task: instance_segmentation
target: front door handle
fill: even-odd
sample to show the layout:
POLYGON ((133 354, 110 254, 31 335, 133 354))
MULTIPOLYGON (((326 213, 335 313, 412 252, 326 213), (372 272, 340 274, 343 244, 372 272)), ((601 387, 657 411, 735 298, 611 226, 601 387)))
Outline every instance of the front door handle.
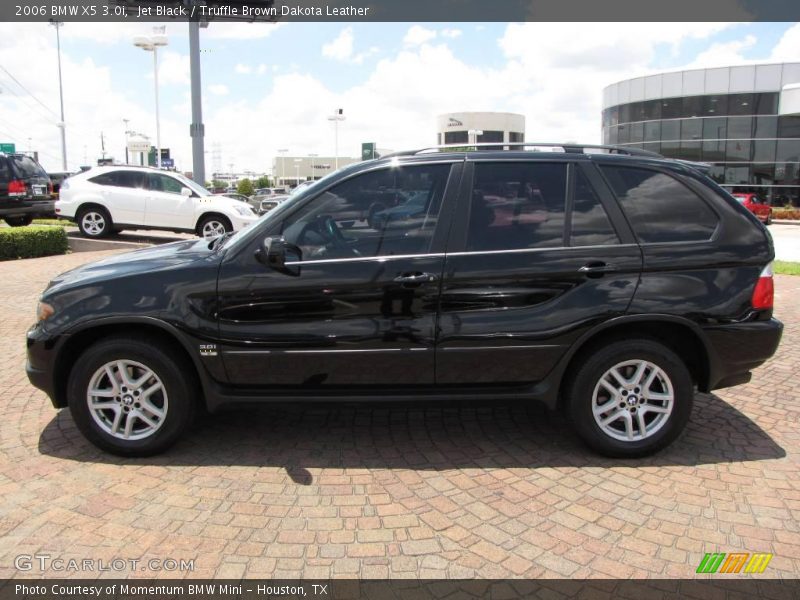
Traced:
POLYGON ((587 276, 588 277, 600 277, 607 273, 614 272, 618 270, 616 266, 612 264, 606 264, 608 263, 598 261, 589 263, 579 268, 578 272, 587 276))
POLYGON ((405 284, 421 284, 435 281, 437 277, 435 274, 416 272, 414 273, 403 273, 394 278, 393 282, 405 284))

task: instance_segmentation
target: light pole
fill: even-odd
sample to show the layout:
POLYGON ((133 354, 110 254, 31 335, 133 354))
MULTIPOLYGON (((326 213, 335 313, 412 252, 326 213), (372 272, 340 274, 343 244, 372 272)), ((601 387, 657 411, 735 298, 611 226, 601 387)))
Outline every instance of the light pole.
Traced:
POLYGON ((158 48, 167 46, 168 42, 167 36, 164 34, 165 26, 152 28, 154 32, 152 36, 138 36, 134 38, 134 45, 148 52, 153 52, 155 91, 156 127, 156 145, 157 143, 156 162, 157 168, 161 169, 161 152, 160 127, 158 77, 158 48))
POLYGON ((296 185, 299 185, 300 181, 299 171, 300 167, 300 163, 302 162, 302 158, 296 158, 294 159, 296 174, 296 185))
POLYGON ((60 121, 57 126, 60 128, 62 153, 62 167, 64 172, 68 172, 67 161, 65 129, 64 104, 63 97, 62 75, 60 45, 60 27, 62 27, 64 23, 59 21, 51 20, 51 25, 55 27, 57 40, 58 70, 60 102, 60 121))
POLYGON ((469 129, 468 132, 468 144, 477 144, 477 136, 483 135, 484 131, 477 129, 469 129))
POLYGON ((340 121, 344 121, 345 119, 342 108, 337 108, 334 114, 328 117, 328 120, 334 122, 335 141, 335 170, 338 170, 338 126, 340 121))
POLYGON ((319 154, 309 154, 310 161, 311 165, 311 180, 314 181, 316 180, 315 173, 315 166, 314 159, 319 156, 317 155, 319 154))
POLYGON ((128 141, 130 132, 129 125, 129 119, 122 119, 125 125, 125 164, 129 164, 129 158, 128 141))
POLYGON ((281 155, 280 177, 275 187, 279 187, 281 183, 280 184, 280 179, 285 179, 285 155, 288 151, 288 149, 278 149, 277 151, 279 155, 281 155))

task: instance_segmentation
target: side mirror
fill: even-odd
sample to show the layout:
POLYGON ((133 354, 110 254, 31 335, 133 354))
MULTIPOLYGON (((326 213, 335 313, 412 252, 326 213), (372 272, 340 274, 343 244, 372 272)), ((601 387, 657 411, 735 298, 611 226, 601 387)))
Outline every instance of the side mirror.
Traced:
POLYGON ((262 247, 257 250, 255 254, 256 260, 265 266, 284 274, 292 276, 300 276, 300 267, 297 265, 287 265, 287 262, 293 263, 302 261, 302 250, 297 246, 288 242, 284 238, 274 237, 266 237, 263 242, 262 247))
POLYGON ((181 190, 181 195, 188 198, 188 197, 192 197, 193 193, 191 189, 187 187, 183 187, 181 190))

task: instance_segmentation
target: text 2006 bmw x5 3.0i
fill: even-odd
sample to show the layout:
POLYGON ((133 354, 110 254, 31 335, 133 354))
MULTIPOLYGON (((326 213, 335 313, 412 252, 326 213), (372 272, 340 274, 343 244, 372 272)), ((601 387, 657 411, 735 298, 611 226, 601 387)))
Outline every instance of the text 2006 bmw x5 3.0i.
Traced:
POLYGON ((689 421, 694 393, 749 382, 750 372, 775 353, 783 326, 772 317, 774 252, 768 231, 753 215, 694 166, 643 152, 606 147, 562 147, 550 152, 499 149, 415 151, 350 166, 318 181, 235 236, 177 242, 112 257, 55 277, 40 299, 37 324, 28 332, 28 377, 60 407, 68 407, 81 432, 98 447, 120 455, 141 456, 164 451, 185 431, 197 409, 273 401, 335 400, 538 400, 566 411, 582 439, 598 452, 617 457, 643 456, 667 446, 689 421))

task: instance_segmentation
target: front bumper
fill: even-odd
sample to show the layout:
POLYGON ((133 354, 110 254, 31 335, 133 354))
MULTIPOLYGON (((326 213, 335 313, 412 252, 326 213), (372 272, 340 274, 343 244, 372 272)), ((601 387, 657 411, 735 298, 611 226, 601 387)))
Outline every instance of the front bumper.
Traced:
POLYGON ((744 383, 749 380, 749 372, 761 365, 774 355, 781 340, 783 325, 779 320, 772 318, 765 321, 755 321, 706 327, 704 331, 711 348, 713 358, 709 375, 707 391, 744 383))
POLYGON ((31 384, 35 387, 43 391, 49 396, 55 408, 61 408, 65 406, 65 399, 60 397, 56 384, 55 371, 55 349, 59 338, 48 335, 40 326, 35 326, 28 330, 26 337, 27 352, 26 373, 31 384))

